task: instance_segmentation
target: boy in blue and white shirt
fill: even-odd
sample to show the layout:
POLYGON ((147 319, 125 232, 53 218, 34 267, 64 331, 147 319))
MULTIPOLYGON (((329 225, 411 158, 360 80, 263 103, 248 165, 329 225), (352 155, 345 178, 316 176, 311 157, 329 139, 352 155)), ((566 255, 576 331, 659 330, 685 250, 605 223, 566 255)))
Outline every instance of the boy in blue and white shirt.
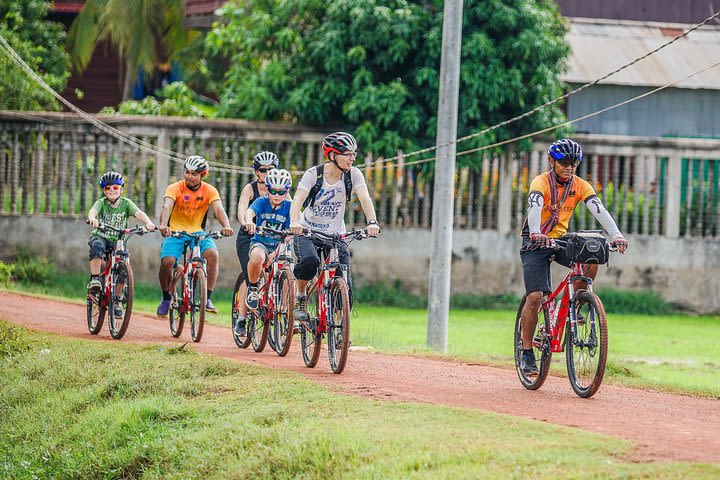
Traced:
MULTIPOLYGON (((257 227, 266 227, 278 230, 286 230, 289 226, 291 201, 285 199, 292 184, 292 178, 289 172, 283 169, 273 169, 267 173, 265 181, 268 191, 268 195, 255 200, 246 211, 244 226, 249 233, 254 235, 251 240, 248 266, 247 270, 248 288, 246 304, 249 309, 256 310, 259 302, 258 283, 263 267, 272 260, 275 249, 283 239, 269 233, 261 235, 256 232, 257 227)), ((240 321, 236 323, 236 334, 244 336, 245 324, 240 321)))

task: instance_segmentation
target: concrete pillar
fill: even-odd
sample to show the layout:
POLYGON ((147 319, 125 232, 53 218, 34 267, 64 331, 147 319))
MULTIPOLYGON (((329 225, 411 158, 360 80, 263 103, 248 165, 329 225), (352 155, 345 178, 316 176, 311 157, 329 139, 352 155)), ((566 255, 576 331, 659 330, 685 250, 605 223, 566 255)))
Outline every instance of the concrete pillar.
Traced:
POLYGON ((498 188, 497 219, 497 229, 500 234, 506 234, 510 232, 511 228, 512 200, 512 160, 513 150, 511 146, 500 158, 498 188))
MULTIPOLYGON (((158 221, 162 208, 164 192, 169 183, 169 158, 161 154, 156 154, 154 182, 155 180, 155 194, 154 213, 156 221, 158 221)), ((170 137, 167 129, 160 129, 158 137, 157 146, 159 150, 164 151, 170 150, 170 137)))
POLYGON ((665 182, 665 235, 669 238, 678 238, 680 231, 680 211, 682 164, 682 158, 680 154, 674 153, 668 159, 668 165, 665 182))

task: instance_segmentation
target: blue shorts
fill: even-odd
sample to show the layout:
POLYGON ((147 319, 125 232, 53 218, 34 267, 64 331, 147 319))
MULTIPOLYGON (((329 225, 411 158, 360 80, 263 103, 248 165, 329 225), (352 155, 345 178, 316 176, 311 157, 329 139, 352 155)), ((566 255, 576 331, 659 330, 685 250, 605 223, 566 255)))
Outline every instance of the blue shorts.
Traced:
MULTIPOLYGON (((163 239, 161 246, 160 255, 161 258, 170 257, 174 257, 178 261, 183 255, 185 243, 191 240, 191 236, 185 236, 182 238, 168 237, 163 239)), ((208 249, 217 249, 217 246, 212 238, 206 238, 200 242, 201 255, 208 249)))

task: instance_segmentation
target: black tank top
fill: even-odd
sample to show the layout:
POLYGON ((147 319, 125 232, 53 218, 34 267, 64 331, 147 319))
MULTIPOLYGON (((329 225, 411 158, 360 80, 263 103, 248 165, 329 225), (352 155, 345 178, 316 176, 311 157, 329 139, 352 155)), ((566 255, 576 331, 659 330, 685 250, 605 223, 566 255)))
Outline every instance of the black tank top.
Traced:
MULTIPOLYGON (((248 206, 252 204, 256 199, 261 197, 261 195, 259 191, 258 182, 254 181, 250 183, 253 193, 253 195, 249 201, 248 206)), ((241 227, 238 232, 238 234, 244 234, 244 235, 249 237, 250 236, 245 229, 241 227)))

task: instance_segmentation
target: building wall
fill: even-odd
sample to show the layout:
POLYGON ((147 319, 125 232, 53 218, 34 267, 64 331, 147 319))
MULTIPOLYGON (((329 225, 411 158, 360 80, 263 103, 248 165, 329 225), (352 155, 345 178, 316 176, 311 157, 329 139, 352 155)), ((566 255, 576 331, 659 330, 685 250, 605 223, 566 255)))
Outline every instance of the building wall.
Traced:
POLYGON ((714 3, 710 0, 609 0, 599 1, 577 0, 558 0, 561 13, 567 17, 579 17, 647 21, 681 23, 693 24, 698 23, 706 18, 711 14, 710 7, 714 3))
MULTIPOLYGON (((576 131, 583 133, 659 137, 666 136, 720 138, 720 111, 717 107, 720 103, 720 91, 696 89, 680 89, 670 88, 629 104, 575 124, 576 131)), ((651 88, 616 85, 597 85, 570 97, 567 106, 568 119, 573 119, 615 104, 651 90, 651 88)))
MULTIPOLYGON (((720 277, 716 274, 720 269, 720 239, 673 239, 651 236, 630 236, 631 247, 627 255, 612 255, 609 267, 602 267, 597 280, 598 285, 630 290, 656 290, 668 301, 685 305, 701 312, 720 311, 720 277)), ((453 237, 452 288, 453 293, 495 294, 512 292, 518 294, 524 293, 519 255, 519 237, 517 233, 501 234, 495 231, 456 230, 453 237)), ((351 249, 353 256, 353 273, 356 283, 401 278, 406 285, 417 292, 427 292, 430 249, 430 229, 385 229, 380 238, 355 242, 351 249)), ((60 268, 73 271, 87 271, 87 237, 90 230, 83 219, 0 215, 0 259, 15 254, 17 245, 22 244, 30 253, 54 257, 60 268)), ((136 281, 156 282, 159 263, 160 236, 154 234, 131 239, 129 245, 136 281)), ((234 238, 217 240, 221 259, 218 286, 231 288, 240 269, 236 255, 234 238)), ((564 271, 557 265, 552 275, 557 282, 564 271)))

